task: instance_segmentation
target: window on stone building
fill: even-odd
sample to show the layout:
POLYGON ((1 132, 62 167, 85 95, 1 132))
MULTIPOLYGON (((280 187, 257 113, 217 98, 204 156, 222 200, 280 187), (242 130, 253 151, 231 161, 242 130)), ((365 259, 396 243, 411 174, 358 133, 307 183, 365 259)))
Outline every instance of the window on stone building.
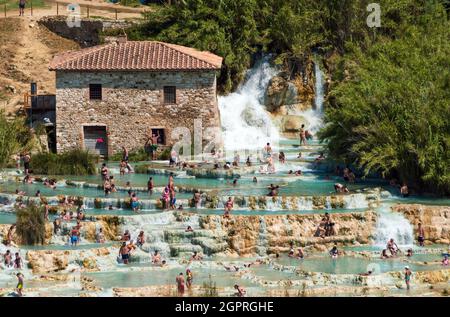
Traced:
POLYGON ((174 86, 164 86, 164 104, 175 104, 176 102, 176 87, 174 86))
POLYGON ((90 84, 89 87, 89 98, 92 100, 102 100, 102 85, 100 84, 90 84))
POLYGON ((159 144, 165 144, 165 133, 164 129, 158 128, 154 128, 156 129, 151 129, 153 135, 158 137, 157 142, 159 144))

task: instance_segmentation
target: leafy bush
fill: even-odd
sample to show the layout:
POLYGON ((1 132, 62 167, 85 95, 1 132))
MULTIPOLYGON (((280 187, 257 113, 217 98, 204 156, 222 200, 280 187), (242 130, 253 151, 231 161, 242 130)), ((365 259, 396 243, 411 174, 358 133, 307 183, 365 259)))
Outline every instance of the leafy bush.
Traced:
POLYGON ((352 53, 339 59, 335 72, 337 78, 331 87, 328 99, 330 103, 325 116, 326 127, 318 134, 324 140, 328 140, 328 150, 335 159, 356 165, 364 170, 365 174, 376 172, 385 177, 394 177, 421 191, 430 191, 442 194, 450 194, 450 109, 449 105, 450 95, 450 43, 447 38, 450 24, 442 7, 438 5, 429 5, 416 24, 399 24, 398 39, 381 39, 366 49, 356 46, 351 47, 352 53))
MULTIPOLYGON (((150 157, 148 153, 147 154, 143 148, 140 148, 135 150, 129 151, 129 161, 131 162, 148 161, 150 157)), ((111 161, 121 161, 123 154, 121 150, 113 155, 108 159, 111 161)))
POLYGON ((39 244, 43 244, 45 240, 45 223, 44 212, 41 207, 39 207, 33 203, 29 203, 26 207, 21 208, 17 207, 16 212, 17 217, 16 224, 16 234, 20 237, 20 241, 25 244, 30 245, 39 244))
POLYGON ((98 162, 98 156, 92 154, 87 151, 79 149, 74 149, 60 154, 48 153, 41 153, 33 155, 32 156, 30 164, 32 170, 34 174, 51 175, 93 175, 97 173, 96 163, 98 162))

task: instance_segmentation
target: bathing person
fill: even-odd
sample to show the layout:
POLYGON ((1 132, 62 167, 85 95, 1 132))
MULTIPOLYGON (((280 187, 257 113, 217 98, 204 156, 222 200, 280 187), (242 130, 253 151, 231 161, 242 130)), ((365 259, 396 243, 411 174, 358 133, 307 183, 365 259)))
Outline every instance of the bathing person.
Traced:
POLYGON ((123 150, 122 156, 122 160, 126 162, 128 162, 129 158, 129 153, 125 146, 122 146, 122 152, 123 150))
POLYGON ((235 284, 234 287, 234 289, 238 292, 235 295, 239 297, 243 297, 246 293, 245 289, 244 288, 239 286, 240 285, 235 284))
POLYGON ((53 231, 55 235, 58 234, 58 233, 61 228, 61 220, 60 218, 56 218, 53 222, 53 231))
POLYGON ((381 253, 381 259, 386 259, 390 257, 387 253, 387 249, 383 249, 381 253))
POLYGON ((122 237, 122 241, 124 241, 125 242, 130 240, 131 238, 131 236, 129 230, 126 230, 123 235, 122 237))
POLYGON ((23 263, 22 258, 21 258, 19 253, 17 251, 15 254, 14 264, 14 268, 18 269, 22 269, 23 263))
POLYGON ((233 204, 234 204, 232 199, 230 196, 225 204, 225 208, 224 217, 229 218, 231 210, 233 209, 233 204))
POLYGON ((248 156, 246 160, 246 164, 247 166, 251 166, 252 165, 250 156, 248 156))
POLYGON ((302 259, 304 258, 304 253, 302 249, 302 248, 299 247, 298 249, 298 253, 297 258, 302 259))
POLYGON ((348 182, 349 181, 349 177, 350 169, 349 170, 348 166, 346 166, 343 171, 343 177, 344 181, 348 182))
POLYGON ((306 125, 302 124, 300 130, 300 147, 303 143, 303 145, 307 145, 306 135, 305 126, 306 125))
POLYGON ((445 266, 449 266, 449 259, 448 255, 445 255, 443 260, 442 261, 442 265, 445 266))
POLYGON ((193 275, 190 269, 187 269, 186 272, 186 284, 188 288, 191 288, 193 280, 193 275))
POLYGON ((100 227, 98 234, 97 232, 96 242, 99 243, 105 243, 105 237, 103 233, 103 229, 101 228, 100 227))
POLYGON ((318 164, 325 159, 324 153, 322 151, 319 156, 316 158, 314 162, 317 164, 318 164))
POLYGON ((405 282, 407 287, 407 290, 411 289, 410 288, 410 283, 412 272, 409 267, 410 266, 405 266, 404 275, 405 282))
POLYGON ((327 222, 326 218, 322 218, 321 221, 318 226, 314 235, 315 237, 319 237, 324 238, 326 233, 327 222))
POLYGON ((422 226, 422 223, 419 222, 418 227, 418 242, 420 246, 424 246, 424 242, 425 238, 424 239, 425 234, 424 230, 422 226))
POLYGON ((180 272, 176 279, 177 288, 179 295, 183 295, 184 294, 185 286, 185 282, 184 277, 182 272, 180 272))
POLYGON ((272 149, 270 145, 270 143, 267 143, 265 147, 263 149, 263 154, 265 159, 269 159, 267 158, 271 157, 272 153, 272 149))
POLYGON ((109 172, 107 167, 105 163, 102 164, 101 173, 102 178, 105 182, 108 178, 108 172, 109 172))
POLYGON ((202 259, 201 255, 199 255, 197 251, 194 251, 192 257, 191 255, 191 259, 189 260, 193 261, 197 261, 202 259))
POLYGON ((163 209, 168 209, 169 207, 170 195, 170 191, 169 186, 166 186, 163 191, 161 198, 162 205, 163 209))
POLYGON ((191 226, 188 226, 185 231, 186 232, 193 232, 194 231, 191 226))
POLYGON ((9 250, 8 249, 4 255, 4 263, 6 267, 10 267, 13 266, 12 259, 11 251, 9 250))
POLYGON ((74 226, 71 231, 71 245, 74 246, 74 245, 76 246, 78 242, 78 238, 79 234, 77 226, 74 226))
POLYGON ((199 208, 201 205, 201 195, 199 191, 195 190, 193 197, 194 206, 197 208, 199 208))
POLYGON ((153 255, 152 256, 152 262, 155 264, 159 264, 161 261, 161 255, 157 252, 159 251, 155 250, 153 255))
POLYGON ((140 231, 139 236, 138 234, 137 240, 136 242, 138 247, 142 247, 145 242, 145 240, 144 231, 140 231))
POLYGON ((338 253, 339 253, 336 244, 329 252, 330 256, 335 259, 336 258, 338 257, 338 253))
POLYGON ((125 173, 125 170, 127 166, 127 163, 123 160, 121 160, 119 167, 120 174, 122 177, 125 173))
POLYGON ((15 194, 21 196, 23 196, 27 193, 24 191, 19 191, 19 189, 16 189, 15 194))
POLYGON ((22 290, 23 292, 24 284, 24 278, 23 274, 19 272, 19 273, 16 274, 18 281, 16 288, 16 291, 19 297, 22 297, 23 295, 22 290))
POLYGON ((154 184, 153 179, 154 178, 150 177, 147 183, 147 190, 150 196, 151 195, 153 194, 154 184))
POLYGON ((403 185, 400 189, 400 191, 401 195, 405 198, 409 196, 409 192, 408 187, 405 182, 404 184, 403 182, 403 185))
POLYGON ((273 184, 270 184, 269 188, 268 186, 269 191, 268 196, 276 197, 278 195, 278 191, 279 187, 278 185, 274 186, 273 184))
POLYGON ((335 183, 334 186, 335 192, 338 193, 348 193, 349 191, 346 185, 343 185, 339 183, 335 183))
POLYGON ((234 156, 234 157, 232 165, 236 167, 240 166, 239 165, 240 160, 240 156, 236 150, 234 156))
POLYGON ((13 231, 15 230, 16 226, 15 224, 14 224, 10 226, 7 233, 5 244, 6 246, 10 246, 12 242, 13 236, 13 231))
POLYGON ((326 223, 325 226, 325 234, 326 236, 330 236, 335 235, 335 231, 334 227, 335 223, 333 222, 329 213, 327 211, 325 214, 326 223))
POLYGON ((284 152, 280 152, 279 155, 279 161, 282 165, 283 164, 287 161, 286 160, 284 152))
POLYGON ((413 255, 413 251, 411 248, 407 250, 406 257, 411 257, 413 255))
POLYGON ((128 264, 129 263, 130 251, 130 250, 127 245, 126 242, 123 242, 122 245, 119 250, 119 256, 121 256, 121 258, 124 264, 128 264))
POLYGON ((387 244, 387 248, 390 252, 392 256, 396 256, 399 251, 399 249, 397 245, 394 241, 395 240, 391 238, 388 242, 387 244))
POLYGON ((253 182, 255 183, 259 182, 258 181, 255 175, 253 178, 253 182))
POLYGON ((105 180, 103 185, 105 196, 108 196, 111 192, 111 182, 110 184, 109 180, 105 180))
POLYGON ((137 195, 134 192, 131 197, 131 207, 134 212, 138 212, 139 204, 137 195))
POLYGON ((290 250, 288 254, 288 257, 294 257, 295 255, 294 245, 293 242, 290 242, 290 250))
POLYGON ((29 154, 27 153, 26 153, 23 158, 24 166, 24 171, 25 175, 28 175, 30 170, 30 164, 31 158, 29 154))
POLYGON ((41 197, 41 195, 40 190, 37 190, 35 194, 35 197, 41 197))

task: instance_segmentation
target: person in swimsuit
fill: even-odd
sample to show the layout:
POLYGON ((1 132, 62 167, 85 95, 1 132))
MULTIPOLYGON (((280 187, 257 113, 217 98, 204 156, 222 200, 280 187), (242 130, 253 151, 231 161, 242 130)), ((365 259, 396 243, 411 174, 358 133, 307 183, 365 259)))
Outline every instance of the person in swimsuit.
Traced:
POLYGON ((234 287, 234 289, 238 292, 235 295, 239 297, 243 297, 246 293, 245 289, 244 288, 239 286, 240 285, 235 284, 234 287))
POLYGON ((339 183, 335 183, 334 186, 335 192, 338 193, 348 193, 349 191, 346 185, 343 185, 339 183))
POLYGON ((177 286, 178 294, 182 296, 184 294, 185 286, 185 282, 184 277, 182 272, 180 272, 178 276, 176 278, 176 282, 177 286))
POLYGON ((292 257, 292 259, 295 255, 294 245, 291 241, 290 246, 290 250, 288 254, 288 257, 292 257))
POLYGON ((191 257, 191 261, 198 261, 202 259, 202 258, 198 253, 197 251, 194 251, 192 256, 191 257))
POLYGON ((126 230, 123 235, 122 237, 122 241, 124 241, 125 242, 130 240, 131 239, 131 235, 129 231, 130 230, 126 230))
POLYGON ((122 245, 119 250, 119 256, 121 256, 121 258, 124 264, 128 264, 129 263, 129 259, 130 253, 129 255, 130 250, 126 244, 126 242, 123 242, 122 245))
POLYGON ((399 250, 398 246, 397 245, 394 241, 395 240, 391 238, 388 242, 387 244, 387 248, 390 252, 392 256, 398 255, 397 254, 399 250))
POLYGON ((403 185, 400 189, 400 191, 401 195, 405 198, 409 196, 409 192, 408 187, 405 182, 404 184, 403 182, 403 185))
POLYGON ((337 246, 333 246, 333 247, 329 252, 330 256, 334 259, 338 257, 339 250, 338 252, 337 246))
POLYGON ((15 254, 14 264, 14 268, 19 269, 21 269, 23 264, 22 258, 21 258, 19 253, 17 251, 15 254))
POLYGON ((239 165, 240 160, 240 156, 236 150, 235 153, 232 165, 236 167, 240 166, 239 165))
POLYGON ((445 255, 442 261, 442 265, 445 266, 449 266, 449 259, 448 255, 445 255))
POLYGON ((79 234, 78 229, 76 226, 72 228, 71 233, 71 245, 74 246, 74 245, 76 246, 78 242, 78 238, 79 234))
POLYGON ((412 272, 408 266, 405 266, 404 277, 407 289, 408 291, 410 288, 410 283, 412 272))
POLYGON ((161 257, 157 250, 155 250, 153 255, 152 256, 152 262, 155 264, 160 264, 161 262, 161 257))
POLYGON ((103 181, 109 180, 108 179, 108 169, 105 163, 102 164, 101 173, 103 181))
POLYGON ((422 223, 419 223, 418 226, 418 240, 419 246, 424 246, 425 237, 425 233, 423 227, 422 228, 422 223))
POLYGON ((186 272, 186 284, 188 288, 191 288, 193 280, 193 275, 190 269, 187 269, 186 272))
POLYGON ((134 192, 131 196, 131 207, 134 212, 138 212, 139 204, 137 195, 134 192))
POLYGON ((8 230, 5 243, 6 246, 10 246, 12 242, 13 238, 13 233, 16 227, 16 226, 14 223, 13 226, 12 224, 8 230))
POLYGON ((100 228, 96 238, 96 242, 99 243, 105 243, 105 237, 103 233, 103 229, 101 228, 100 228))
POLYGON ((160 136, 158 131, 156 134, 152 133, 150 137, 148 139, 145 146, 149 150, 151 157, 152 160, 157 160, 158 139, 160 136))
POLYGON ((298 253, 297 258, 302 259, 304 258, 304 253, 302 249, 302 248, 299 247, 298 249, 298 253))
POLYGON ((161 197, 162 207, 164 209, 168 209, 169 207, 170 195, 170 191, 169 186, 166 186, 164 189, 164 190, 161 197))
POLYGON ((6 267, 10 267, 13 266, 12 261, 12 257, 10 249, 9 251, 8 249, 4 255, 4 263, 6 267))
POLYGON ((381 259, 386 259, 390 257, 387 253, 387 249, 383 249, 381 253, 381 259))
POLYGON ((29 154, 27 154, 29 153, 25 154, 23 158, 24 164, 24 171, 25 175, 28 175, 29 173, 30 168, 30 164, 31 158, 29 154))
POLYGON ((286 162, 285 154, 284 152, 280 152, 279 155, 279 161, 282 165, 283 164, 286 162))
POLYGON ((411 257, 413 255, 413 251, 411 248, 407 250, 406 257, 411 257))
POLYGON ((232 199, 230 196, 225 204, 225 209, 224 216, 225 218, 229 218, 231 210, 233 209, 233 204, 234 204, 232 199))
POLYGON ((303 145, 307 145, 306 135, 305 126, 306 125, 302 124, 300 130, 300 147, 303 143, 303 145))
POLYGON ((144 231, 140 231, 140 232, 137 238, 137 245, 138 247, 142 247, 145 242, 145 240, 144 231))
POLYGON ((150 177, 147 183, 147 190, 150 196, 151 195, 153 194, 154 186, 153 178, 151 177, 150 177))
POLYGON ((23 292, 24 284, 24 277, 22 273, 18 273, 16 274, 18 281, 16 288, 16 291, 19 297, 22 297, 23 295, 22 290, 23 292))
POLYGON ((128 162, 129 158, 129 153, 125 146, 123 146, 122 149, 123 150, 122 159, 123 161, 128 162))
POLYGON ((123 160, 122 159, 119 166, 120 170, 120 174, 122 177, 125 173, 125 170, 127 166, 127 163, 123 160))

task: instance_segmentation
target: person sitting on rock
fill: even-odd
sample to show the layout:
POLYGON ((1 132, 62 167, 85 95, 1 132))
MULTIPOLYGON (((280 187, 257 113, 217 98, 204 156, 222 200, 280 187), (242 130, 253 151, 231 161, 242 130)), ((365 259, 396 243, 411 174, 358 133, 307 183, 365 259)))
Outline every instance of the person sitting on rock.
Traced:
POLYGON ((314 235, 315 237, 319 237, 323 238, 325 237, 327 221, 326 218, 322 218, 322 219, 318 226, 314 235))
POLYGON ((130 251, 126 243, 127 242, 123 242, 119 250, 119 256, 123 262, 124 264, 128 264, 129 262, 130 255, 130 251))
POLYGON ((197 253, 199 252, 195 251, 194 250, 192 257, 191 255, 191 259, 189 260, 194 261, 202 260, 202 256, 197 253))
POLYGON ((395 242, 394 239, 391 238, 388 242, 387 244, 387 248, 390 252, 392 256, 396 256, 399 251, 399 248, 395 242))
POLYGON ((235 286, 234 284, 234 289, 238 292, 235 295, 239 297, 243 297, 246 293, 245 289, 242 287, 236 284, 235 286))

